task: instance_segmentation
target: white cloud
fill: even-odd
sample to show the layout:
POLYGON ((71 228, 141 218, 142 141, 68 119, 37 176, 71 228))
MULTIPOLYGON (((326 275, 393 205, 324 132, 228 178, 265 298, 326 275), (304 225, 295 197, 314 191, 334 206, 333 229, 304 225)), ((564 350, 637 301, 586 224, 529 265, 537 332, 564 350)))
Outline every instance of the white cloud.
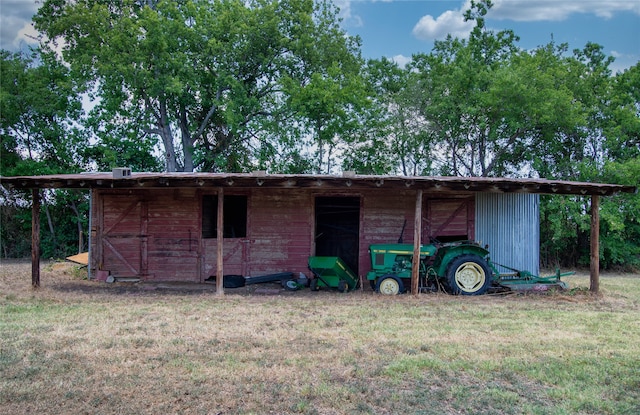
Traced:
POLYGON ((31 25, 31 20, 40 5, 39 2, 28 0, 2 0, 0 4, 0 48, 10 50, 14 50, 19 49, 22 45, 35 43, 35 41, 26 35, 35 35, 35 31, 31 25))
MULTIPOLYGON (((634 13, 640 16, 640 0, 602 0, 596 1, 574 0, 493 0, 493 6, 489 11, 487 17, 492 19, 501 20, 526 21, 563 21, 573 14, 592 14, 605 19, 611 18, 615 13, 634 13)), ((463 12, 470 8, 470 0, 463 0, 459 9, 450 10, 446 11, 436 18, 430 15, 423 16, 418 22, 413 29, 414 36, 422 40, 442 40, 449 34, 459 38, 467 38, 474 25, 474 21, 464 22, 463 12)))
POLYGON ((640 15, 640 1, 634 0, 602 0, 596 1, 574 0, 494 0, 494 6, 490 11, 488 16, 494 19, 520 21, 561 21, 566 19, 573 14, 593 14, 599 17, 607 19, 612 17, 615 13, 624 12, 631 12, 640 15))
POLYGON ((24 43, 32 45, 38 43, 37 38, 39 34, 35 29, 32 23, 26 23, 18 32, 16 37, 13 42, 13 45, 18 48, 24 43))
POLYGON ((398 64, 401 68, 405 68, 407 64, 411 62, 412 58, 411 57, 407 57, 403 55, 396 55, 391 58, 391 62, 392 61, 398 64))
POLYGON ((466 38, 474 27, 474 22, 470 21, 465 22, 463 14, 464 10, 468 7, 469 2, 467 0, 460 10, 450 10, 446 11, 436 18, 430 15, 423 16, 413 29, 413 35, 422 40, 436 40, 443 39, 449 34, 455 37, 466 38))
POLYGON ((345 25, 353 27, 362 27, 363 23, 362 18, 358 15, 353 15, 351 11, 351 0, 334 0, 334 4, 339 8, 339 12, 338 16, 342 19, 345 25))

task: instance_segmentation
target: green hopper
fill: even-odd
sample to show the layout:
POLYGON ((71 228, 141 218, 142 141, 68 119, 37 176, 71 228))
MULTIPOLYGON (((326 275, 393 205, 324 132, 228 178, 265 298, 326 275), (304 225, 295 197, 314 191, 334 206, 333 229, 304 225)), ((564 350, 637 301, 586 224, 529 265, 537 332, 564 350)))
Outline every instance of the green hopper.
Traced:
POLYGON ((345 292, 353 290, 358 287, 358 279, 354 272, 338 257, 316 256, 311 256, 309 259, 309 268, 315 277, 311 280, 310 287, 313 290, 317 290, 321 287, 326 287, 337 288, 340 292, 345 292))

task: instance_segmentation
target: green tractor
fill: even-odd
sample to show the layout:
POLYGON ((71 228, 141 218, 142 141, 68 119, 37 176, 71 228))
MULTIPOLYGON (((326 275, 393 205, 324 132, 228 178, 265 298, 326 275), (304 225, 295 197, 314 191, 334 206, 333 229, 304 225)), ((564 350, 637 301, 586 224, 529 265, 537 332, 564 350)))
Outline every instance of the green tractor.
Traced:
MULTIPOLYGON (((491 262, 488 250, 477 243, 468 241, 437 243, 421 246, 420 251, 419 276, 418 287, 419 291, 436 291, 443 289, 450 294, 459 295, 481 295, 493 288, 545 291, 552 287, 562 289, 566 288, 566 284, 560 281, 561 276, 570 275, 574 273, 559 274, 559 270, 553 277, 538 277, 526 271, 520 271, 491 262), (509 273, 499 273, 498 267, 506 268, 509 273)), ((396 243, 398 244, 370 244, 371 271, 367 273, 367 278, 375 291, 387 295, 393 295, 405 292, 405 283, 410 285, 414 248, 412 244, 396 243)))

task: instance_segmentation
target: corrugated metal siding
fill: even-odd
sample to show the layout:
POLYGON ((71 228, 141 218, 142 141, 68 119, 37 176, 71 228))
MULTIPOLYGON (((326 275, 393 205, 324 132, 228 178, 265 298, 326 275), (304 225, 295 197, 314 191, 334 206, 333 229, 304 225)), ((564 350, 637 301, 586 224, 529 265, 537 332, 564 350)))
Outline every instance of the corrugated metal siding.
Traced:
POLYGON ((485 194, 479 193, 476 197, 476 240, 489 245, 492 260, 497 263, 521 270, 527 270, 539 276, 539 250, 540 242, 539 207, 539 194, 485 194))

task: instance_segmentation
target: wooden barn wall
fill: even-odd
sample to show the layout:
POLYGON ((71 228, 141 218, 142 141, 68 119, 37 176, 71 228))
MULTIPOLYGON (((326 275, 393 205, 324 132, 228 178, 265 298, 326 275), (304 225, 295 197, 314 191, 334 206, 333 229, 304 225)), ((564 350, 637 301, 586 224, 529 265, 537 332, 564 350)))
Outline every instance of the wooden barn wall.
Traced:
POLYGON ((108 270, 114 277, 139 277, 146 280, 161 281, 199 281, 198 263, 199 253, 199 217, 195 209, 198 204, 195 191, 188 189, 167 189, 160 191, 154 190, 130 191, 108 191, 94 192, 93 203, 92 240, 92 270, 108 270))
MULTIPOLYGON (((217 243, 216 238, 202 238, 202 194, 216 194, 215 189, 202 190, 190 189, 147 189, 143 190, 102 190, 93 192, 92 253, 92 269, 108 270, 116 277, 136 276, 153 281, 183 281, 200 282, 216 273, 217 243)), ((413 243, 414 228, 415 190, 382 191, 374 189, 357 191, 342 191, 306 189, 225 189, 224 195, 247 195, 247 235, 240 238, 224 238, 224 273, 254 276, 285 271, 310 275, 307 265, 309 256, 314 254, 314 201, 317 196, 330 197, 360 197, 360 222, 358 256, 359 275, 365 275, 370 269, 368 245, 379 243, 397 243, 404 225, 403 243, 413 243)), ((471 238, 474 232, 473 197, 444 198, 440 195, 424 194, 423 243, 428 243, 430 234, 435 229, 454 235, 468 233, 471 238)))
MULTIPOLYGON (((309 192, 301 191, 296 192, 270 189, 255 189, 245 192, 235 192, 225 191, 225 195, 247 194, 247 236, 242 238, 224 238, 224 275, 243 275, 249 277, 282 272, 306 272, 308 257, 311 251, 312 229, 311 197, 309 192)), ((203 272, 204 278, 215 274, 217 265, 217 243, 216 239, 203 239, 203 272)))
POLYGON ((475 195, 461 195, 444 197, 441 195, 432 195, 426 194, 424 203, 426 208, 423 208, 423 243, 429 243, 430 240, 435 239, 445 242, 456 240, 462 240, 467 239, 472 241, 475 237, 475 195))
POLYGON ((149 265, 148 269, 149 279, 161 281, 199 281, 198 265, 200 230, 200 217, 194 209, 199 203, 195 189, 168 189, 160 192, 147 193, 148 217, 147 233, 149 237, 148 258, 149 265))
POLYGON ((364 276, 370 269, 369 245, 383 243, 397 243, 401 234, 404 224, 403 243, 413 243, 414 227, 414 216, 416 196, 415 191, 391 191, 383 192, 371 190, 361 192, 361 213, 360 254, 359 273, 364 276))
POLYGON ((250 268, 247 275, 256 276, 277 272, 303 272, 308 274, 307 263, 312 251, 313 232, 314 228, 312 206, 312 194, 308 191, 277 191, 265 189, 256 189, 251 195, 249 209, 250 251, 249 256, 250 268))

